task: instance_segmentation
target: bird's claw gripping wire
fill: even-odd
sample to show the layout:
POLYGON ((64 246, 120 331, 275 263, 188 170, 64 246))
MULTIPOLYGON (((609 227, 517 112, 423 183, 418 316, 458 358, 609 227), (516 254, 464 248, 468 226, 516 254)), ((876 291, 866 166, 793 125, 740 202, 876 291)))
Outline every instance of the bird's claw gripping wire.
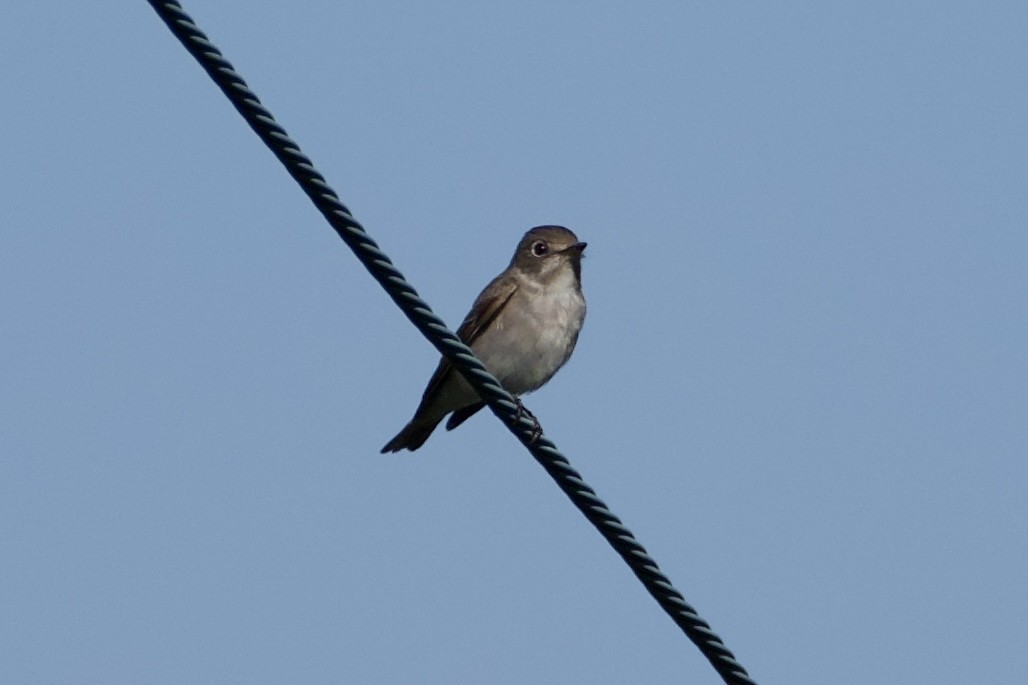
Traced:
POLYGON ((530 439, 531 444, 537 442, 543 431, 541 426, 538 420, 533 413, 524 406, 520 399, 515 397, 516 407, 515 422, 519 423, 524 416, 532 421, 532 433, 530 439))

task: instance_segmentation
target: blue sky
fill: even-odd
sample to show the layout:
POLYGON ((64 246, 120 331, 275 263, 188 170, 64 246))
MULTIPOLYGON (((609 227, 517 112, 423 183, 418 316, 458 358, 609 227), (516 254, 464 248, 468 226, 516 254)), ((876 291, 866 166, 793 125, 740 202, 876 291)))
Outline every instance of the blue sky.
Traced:
MULTIPOLYGON (((1019 682, 1028 668, 1028 359, 1028 82, 1028 6, 1016 3, 522 3, 515 8, 478 3, 190 3, 185 6, 309 155, 376 240, 445 320, 456 326, 483 285, 505 266, 523 230, 543 222, 568 225, 590 244, 582 275, 590 311, 575 356, 548 387, 526 399, 553 439, 760 683, 1019 682)), ((11 2, 0 20, 0 227, 0 681, 44 683, 403 682, 718 682, 718 677, 518 443, 488 413, 432 438, 416 455, 377 452, 408 418, 438 357, 374 283, 145 2, 56 6, 11 2)))

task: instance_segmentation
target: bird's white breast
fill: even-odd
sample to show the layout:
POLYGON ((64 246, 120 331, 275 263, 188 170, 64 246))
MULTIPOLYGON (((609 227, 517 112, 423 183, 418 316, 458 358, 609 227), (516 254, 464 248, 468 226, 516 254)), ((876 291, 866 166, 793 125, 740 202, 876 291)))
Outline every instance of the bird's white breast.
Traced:
POLYGON ((544 282, 526 278, 519 283, 519 288, 496 321, 495 338, 487 345, 489 357, 482 360, 510 393, 523 394, 537 389, 547 382, 568 359, 573 351, 585 317, 586 305, 577 281, 571 268, 565 268, 553 278, 544 282))

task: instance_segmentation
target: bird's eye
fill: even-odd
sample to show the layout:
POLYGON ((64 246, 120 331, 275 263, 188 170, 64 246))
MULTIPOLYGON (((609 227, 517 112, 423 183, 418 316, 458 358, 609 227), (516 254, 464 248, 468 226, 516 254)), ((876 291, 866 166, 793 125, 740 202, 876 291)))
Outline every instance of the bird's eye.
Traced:
POLYGON ((548 245, 543 241, 537 241, 531 245, 532 254, 537 257, 545 256, 548 252, 548 245))

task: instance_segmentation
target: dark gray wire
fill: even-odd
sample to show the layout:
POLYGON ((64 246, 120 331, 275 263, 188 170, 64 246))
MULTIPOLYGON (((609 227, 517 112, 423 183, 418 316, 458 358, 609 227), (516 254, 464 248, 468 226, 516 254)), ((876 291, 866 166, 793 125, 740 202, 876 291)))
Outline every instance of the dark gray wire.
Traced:
POLYGON ((541 435, 534 441, 535 425, 531 418, 518 410, 515 400, 485 368, 481 362, 432 311, 341 202, 334 191, 236 72, 177 2, 149 0, 156 12, 224 93, 250 126, 271 150, 361 262, 418 329, 465 376, 493 412, 524 445, 557 484, 623 559, 664 610, 695 644, 727 683, 756 685, 743 667, 709 626, 683 598, 632 534, 597 496, 551 441, 541 435))

